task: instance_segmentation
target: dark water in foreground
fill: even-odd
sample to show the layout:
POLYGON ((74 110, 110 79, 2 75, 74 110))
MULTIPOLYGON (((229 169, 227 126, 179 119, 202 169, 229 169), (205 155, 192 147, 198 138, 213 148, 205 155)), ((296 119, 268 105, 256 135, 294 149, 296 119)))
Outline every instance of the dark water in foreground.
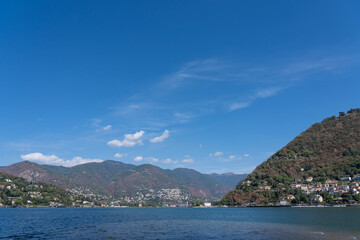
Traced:
POLYGON ((360 208, 213 208, 209 209, 189 208, 98 208, 96 209, 0 209, 0 239, 129 239, 360 239, 360 208))

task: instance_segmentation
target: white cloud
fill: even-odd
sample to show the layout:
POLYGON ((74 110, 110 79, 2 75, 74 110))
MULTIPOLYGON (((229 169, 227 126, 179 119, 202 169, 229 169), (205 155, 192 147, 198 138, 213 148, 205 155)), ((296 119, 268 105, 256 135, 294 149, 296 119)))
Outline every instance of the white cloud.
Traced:
POLYGON ((134 158, 134 161, 137 162, 146 161, 150 163, 156 163, 160 160, 158 158, 152 157, 145 157, 145 158, 141 156, 138 156, 134 158))
POLYGON ((223 152, 216 152, 215 151, 214 156, 219 156, 223 155, 223 152))
POLYGON ((238 157, 235 155, 231 155, 230 154, 229 159, 234 159, 238 157))
POLYGON ((50 165, 54 165, 61 166, 70 167, 82 164, 93 162, 103 162, 103 160, 99 159, 90 159, 79 157, 74 157, 74 158, 70 160, 66 160, 62 159, 55 155, 45 155, 41 153, 37 152, 33 152, 35 153, 25 154, 27 155, 21 155, 21 158, 24 160, 37 162, 50 165))
POLYGON ((176 164, 179 162, 177 160, 173 160, 170 158, 168 158, 162 161, 162 162, 166 164, 176 164))
POLYGON ((188 158, 181 161, 184 163, 192 163, 195 161, 191 158, 188 158))
POLYGON ((222 152, 218 151, 220 152, 210 153, 209 156, 222 156, 223 154, 223 152, 222 152))
POLYGON ((125 154, 117 153, 114 155, 114 157, 119 158, 121 158, 127 156, 126 152, 125 154))
POLYGON ((110 125, 106 125, 108 126, 103 127, 103 130, 108 131, 106 130, 111 130, 112 128, 112 126, 110 125))
POLYGON ((154 157, 146 157, 145 160, 151 163, 155 163, 159 161, 160 160, 154 157))
POLYGON ((170 132, 167 130, 165 130, 162 134, 162 135, 151 139, 150 142, 154 143, 161 142, 162 142, 170 136, 170 132))
POLYGON ((146 132, 142 131, 139 131, 133 134, 125 134, 124 136, 124 140, 121 141, 116 139, 110 141, 106 144, 112 147, 132 147, 136 145, 141 145, 143 144, 141 138, 144 134, 146 132))
POLYGON ((139 162, 143 160, 143 157, 142 156, 138 156, 134 158, 135 163, 136 162, 139 162))
POLYGON ((249 157, 250 155, 251 154, 246 154, 248 153, 244 154, 244 157, 249 157))

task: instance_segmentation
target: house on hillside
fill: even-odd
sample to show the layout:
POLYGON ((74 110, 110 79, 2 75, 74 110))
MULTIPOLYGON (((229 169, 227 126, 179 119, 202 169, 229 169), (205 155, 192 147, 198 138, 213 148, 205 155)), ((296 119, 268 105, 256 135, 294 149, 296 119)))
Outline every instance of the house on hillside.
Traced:
POLYGON ((285 206, 289 205, 289 202, 288 201, 284 199, 280 199, 280 204, 281 206, 285 206))
POLYGON ((309 177, 307 178, 306 179, 307 182, 312 182, 313 181, 313 177, 309 177))
POLYGON ((344 181, 351 181, 351 177, 341 177, 341 179, 339 180, 344 181))
POLYGON ((292 200, 296 198, 295 197, 294 195, 288 195, 287 198, 288 200, 292 200))
POLYGON ((340 187, 339 185, 337 189, 340 190, 345 191, 349 191, 350 189, 351 188, 347 185, 340 185, 340 187))
POLYGON ((323 197, 321 195, 315 194, 311 196, 310 200, 314 202, 318 202, 322 203, 323 201, 323 197))

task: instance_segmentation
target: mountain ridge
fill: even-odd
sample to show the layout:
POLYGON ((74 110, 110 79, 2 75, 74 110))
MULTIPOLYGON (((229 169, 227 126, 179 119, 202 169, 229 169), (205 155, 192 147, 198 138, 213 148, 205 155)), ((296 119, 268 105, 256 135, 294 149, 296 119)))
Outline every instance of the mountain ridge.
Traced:
MULTIPOLYGON (((83 164, 72 167, 67 167, 48 165, 41 165, 33 162, 25 161, 13 164, 6 167, 0 167, 0 171, 34 181, 39 181, 50 183, 73 192, 83 194, 87 196, 95 196, 96 200, 108 201, 115 200, 127 202, 155 201, 160 202, 184 202, 198 199, 211 201, 218 200, 233 187, 208 174, 204 174, 192 169, 182 168, 172 169, 164 169, 150 164, 134 165, 112 160, 107 160, 101 163, 91 163, 83 164)), ((238 176, 240 181, 243 175, 233 175, 238 176)))

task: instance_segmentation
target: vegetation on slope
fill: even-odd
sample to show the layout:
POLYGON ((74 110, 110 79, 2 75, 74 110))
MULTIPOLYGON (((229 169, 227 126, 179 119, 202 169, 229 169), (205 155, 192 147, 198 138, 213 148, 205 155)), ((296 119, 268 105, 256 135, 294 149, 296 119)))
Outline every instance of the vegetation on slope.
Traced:
MULTIPOLYGON (((219 175, 216 178, 211 175, 201 173, 191 169, 184 169, 166 170, 149 164, 145 164, 137 166, 109 160, 101 163, 91 163, 79 165, 70 168, 58 166, 40 165, 26 161, 14 164, 10 166, 0 168, 0 172, 5 172, 17 176, 22 177, 30 181, 39 181, 49 183, 71 191, 75 194, 82 194, 95 200, 110 203, 115 201, 128 202, 165 202, 169 203, 178 202, 186 203, 186 202, 198 199, 210 201, 215 200, 219 200, 227 192, 233 188, 220 180, 225 176, 219 175)), ((234 174, 233 177, 238 176, 238 182, 240 179, 240 175, 234 174)))
POLYGON ((71 193, 60 188, 50 184, 28 181, 22 178, 17 177, 3 173, 0 173, 0 206, 22 207, 27 206, 51 206, 55 207, 64 206, 68 206, 83 205, 83 202, 87 200, 85 197, 78 195, 71 194, 71 193))
MULTIPOLYGON (((359 196, 350 192, 337 196, 336 194, 329 196, 328 192, 324 191, 308 194, 298 188, 290 187, 296 181, 300 184, 310 184, 320 183, 325 184, 326 180, 335 180, 339 181, 343 177, 353 177, 360 174, 360 109, 353 109, 345 113, 341 112, 338 117, 333 116, 313 125, 280 150, 273 155, 266 161, 260 165, 233 190, 228 193, 219 203, 227 205, 250 204, 248 203, 261 204, 276 203, 282 198, 292 195, 296 198, 291 200, 294 203, 309 203, 313 194, 319 194, 323 196, 325 202, 332 203, 337 199, 341 198, 344 202, 359 201, 359 196), (310 177, 314 178, 310 183, 305 180, 310 177)), ((345 184, 338 181, 338 185, 345 184)))

